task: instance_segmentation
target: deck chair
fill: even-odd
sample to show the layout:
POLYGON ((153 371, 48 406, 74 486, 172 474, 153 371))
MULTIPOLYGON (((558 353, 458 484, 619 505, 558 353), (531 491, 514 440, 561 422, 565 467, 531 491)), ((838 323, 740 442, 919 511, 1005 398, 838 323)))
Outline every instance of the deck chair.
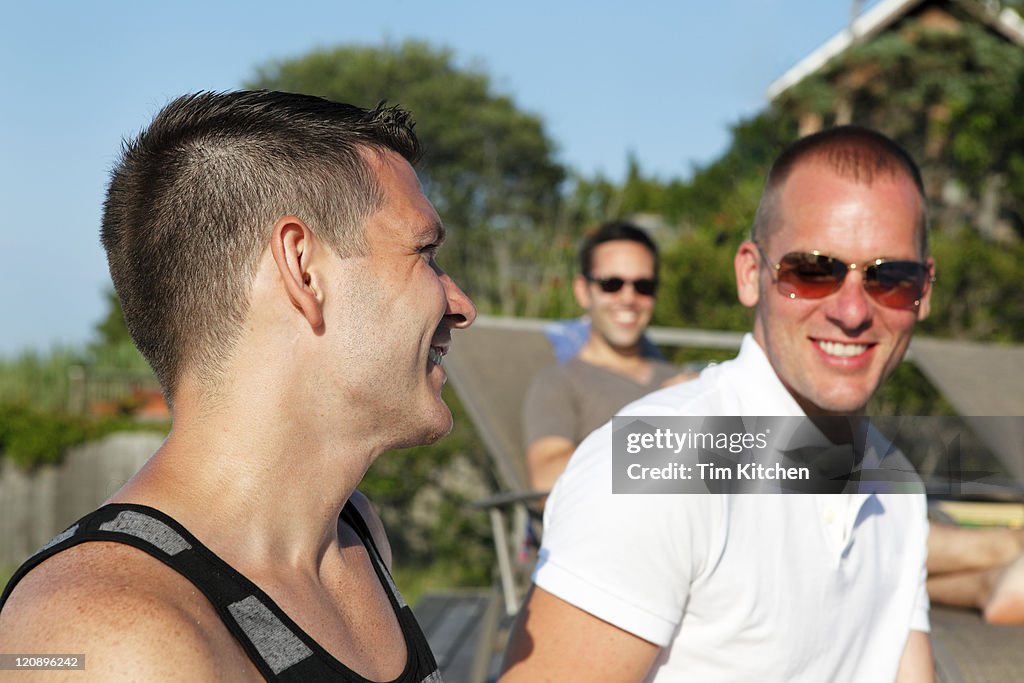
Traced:
POLYGON ((554 350, 543 333, 548 321, 479 316, 473 326, 458 333, 445 363, 448 374, 488 451, 502 492, 476 504, 490 515, 502 595, 507 615, 515 615, 529 582, 527 565, 517 561, 518 547, 525 535, 529 520, 528 504, 545 495, 529 489, 522 439, 522 403, 530 382, 536 373, 555 362, 554 350))
MULTIPOLYGON (((907 357, 948 400, 966 421, 1003 466, 1018 487, 1024 486, 1024 350, 1016 346, 921 338, 912 341, 907 357), (972 416, 1017 416, 1010 419, 996 421, 972 416)), ((993 626, 984 623, 975 611, 933 604, 931 614, 932 638, 939 681, 972 683, 986 681, 1024 681, 1024 627, 993 626)), ((1018 525, 1024 518, 1024 500, 1019 495, 1013 501, 952 500, 947 496, 935 496, 939 509, 950 513, 955 519, 973 524, 989 523, 1018 525)))
MULTIPOLYGON (((550 321, 479 316, 472 327, 459 333, 445 362, 449 376, 486 446, 503 493, 479 503, 491 516, 503 596, 508 614, 514 614, 530 580, 515 564, 516 544, 526 526, 526 504, 544 494, 528 490, 521 430, 522 400, 534 374, 556 360, 544 331, 550 321)), ((1024 415, 1024 348, 919 338, 914 340, 908 356, 962 415, 1024 415)), ((1024 627, 992 626, 984 623, 975 611, 935 606, 931 616, 938 680, 943 683, 1024 680, 1024 627)), ((648 336, 658 346, 737 350, 743 335, 735 333, 671 328, 649 328, 648 336)), ((1024 432, 1017 433, 1014 421, 1007 421, 1005 433, 984 436, 991 449, 1020 485, 1024 485, 1024 432)))

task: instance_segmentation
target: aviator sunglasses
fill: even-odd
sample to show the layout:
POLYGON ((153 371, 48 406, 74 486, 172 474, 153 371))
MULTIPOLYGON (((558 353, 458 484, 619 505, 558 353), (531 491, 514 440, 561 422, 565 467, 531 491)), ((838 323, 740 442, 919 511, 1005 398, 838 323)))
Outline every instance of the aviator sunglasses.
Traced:
POLYGON ((600 289, 606 293, 614 293, 619 291, 627 284, 631 284, 637 294, 644 296, 653 296, 656 292, 658 283, 656 279, 644 278, 633 280, 628 280, 618 277, 596 278, 587 274, 587 281, 597 284, 600 289))
POLYGON ((863 285, 867 294, 883 306, 900 309, 912 309, 918 307, 929 283, 933 281, 925 264, 916 261, 876 259, 860 264, 848 264, 836 258, 824 255, 817 251, 787 253, 773 267, 761 246, 757 245, 763 261, 774 269, 774 280, 780 293, 792 299, 820 299, 838 291, 850 270, 861 270, 863 274, 863 285))

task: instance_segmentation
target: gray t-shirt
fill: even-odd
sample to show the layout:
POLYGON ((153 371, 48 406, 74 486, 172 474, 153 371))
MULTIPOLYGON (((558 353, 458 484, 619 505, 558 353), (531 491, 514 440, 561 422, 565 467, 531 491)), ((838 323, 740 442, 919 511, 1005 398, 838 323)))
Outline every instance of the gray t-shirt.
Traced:
POLYGON ((606 422, 624 406, 661 387, 662 383, 681 372, 680 368, 664 361, 651 359, 653 370, 651 380, 645 384, 639 384, 630 378, 574 357, 562 365, 552 365, 539 372, 532 381, 525 398, 523 410, 523 425, 524 443, 527 447, 537 439, 548 436, 561 436, 578 445, 588 435, 606 422))

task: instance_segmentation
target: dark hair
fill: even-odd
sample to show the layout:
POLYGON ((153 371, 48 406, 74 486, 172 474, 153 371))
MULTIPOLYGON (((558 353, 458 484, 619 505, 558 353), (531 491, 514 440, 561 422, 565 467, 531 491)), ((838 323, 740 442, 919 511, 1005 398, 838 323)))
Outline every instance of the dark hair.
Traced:
POLYGON ((372 111, 307 95, 261 91, 201 92, 171 101, 136 138, 124 142, 121 158, 114 168, 104 207, 101 237, 127 326, 137 347, 147 359, 170 400, 186 368, 200 368, 199 379, 211 385, 237 339, 248 309, 253 277, 275 221, 286 215, 297 215, 341 257, 364 251, 363 222, 384 203, 383 191, 365 153, 392 150, 413 164, 421 153, 410 114, 398 108, 379 105, 372 111))
POLYGON ((578 257, 580 272, 585 277, 590 276, 593 263, 593 251, 599 245, 606 242, 621 240, 636 242, 643 245, 650 251, 654 258, 655 273, 657 273, 659 257, 657 246, 644 230, 632 223, 620 220, 604 222, 594 231, 585 236, 579 248, 578 257))
POLYGON ((928 253, 928 231, 925 192, 920 170, 910 155, 898 143, 881 133, 861 126, 847 125, 827 129, 799 139, 787 146, 775 160, 768 175, 752 229, 751 239, 763 245, 779 227, 779 193, 787 178, 799 164, 810 161, 822 162, 840 176, 867 185, 873 183, 875 178, 884 175, 890 178, 907 177, 914 183, 921 199, 921 213, 919 225, 922 256, 928 253))

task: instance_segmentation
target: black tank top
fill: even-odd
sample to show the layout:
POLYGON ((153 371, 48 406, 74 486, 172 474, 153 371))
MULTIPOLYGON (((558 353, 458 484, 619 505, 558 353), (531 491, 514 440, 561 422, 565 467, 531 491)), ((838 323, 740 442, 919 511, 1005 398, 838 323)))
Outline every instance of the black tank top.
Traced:
MULTIPOLYGON (((337 660, 294 623, 263 591, 204 546, 174 519, 156 509, 137 504, 114 504, 105 506, 86 516, 50 541, 15 572, 0 599, 0 611, 17 584, 28 572, 53 555, 83 542, 94 541, 120 542, 142 550, 183 575, 203 593, 263 676, 269 681, 337 681, 363 683, 368 681, 337 660)), ((406 643, 407 665, 394 683, 438 683, 442 680, 434 658, 409 606, 404 602, 383 562, 362 517, 351 503, 346 503, 340 518, 354 530, 367 550, 375 571, 394 609, 406 643)))

